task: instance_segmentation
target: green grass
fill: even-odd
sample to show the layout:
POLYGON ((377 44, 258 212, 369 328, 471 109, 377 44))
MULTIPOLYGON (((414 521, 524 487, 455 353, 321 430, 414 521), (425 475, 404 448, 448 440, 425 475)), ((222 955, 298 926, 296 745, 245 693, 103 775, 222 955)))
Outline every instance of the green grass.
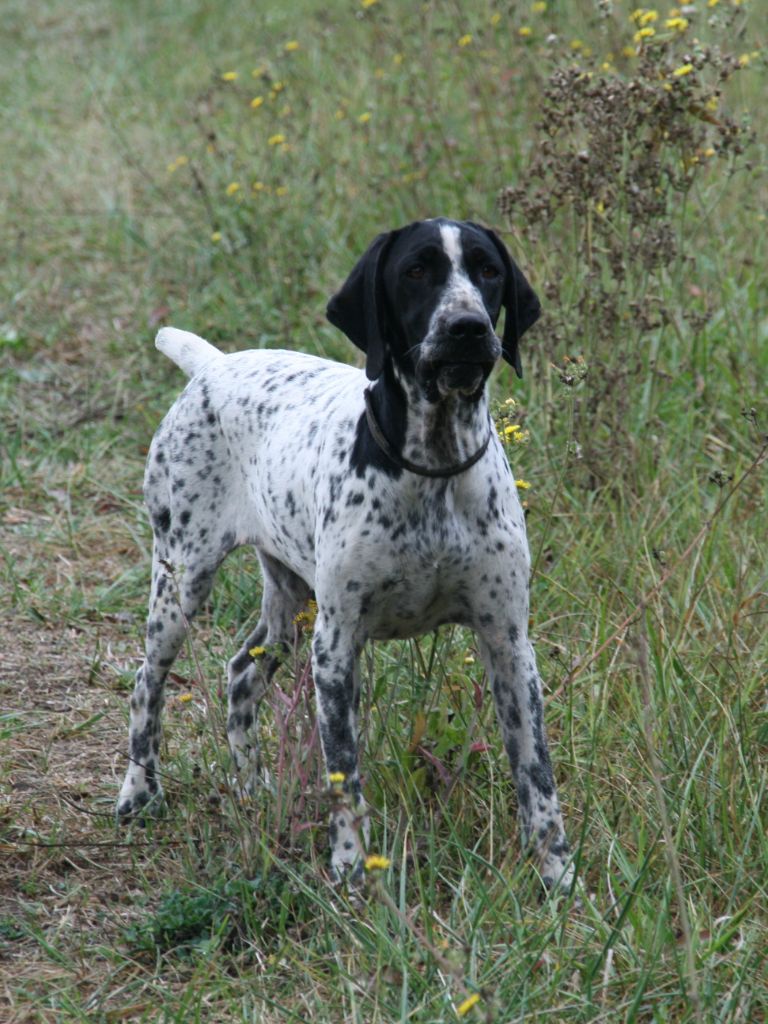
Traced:
POLYGON ((758 4, 696 3, 687 29, 630 21, 631 4, 573 4, 349 3, 82 3, 8 1, 1 47, 4 269, 0 281, 0 740, 0 1015, 14 1021, 452 1021, 470 992, 482 996, 466 1020, 758 1022, 768 1015, 767 911, 765 465, 768 312, 766 294, 765 24, 758 4), (154 427, 184 382, 151 345, 159 323, 188 327, 227 347, 290 346, 353 362, 360 357, 324 319, 324 304, 373 235, 396 224, 437 213, 495 225, 541 294, 546 315, 523 343, 524 382, 498 370, 494 397, 529 438, 509 448, 516 477, 525 479, 532 558, 532 631, 548 695, 547 720, 566 821, 578 857, 581 903, 543 901, 533 867, 519 857, 514 793, 472 636, 460 630, 365 650, 364 769, 373 815, 372 848, 392 861, 358 902, 326 885, 322 775, 304 635, 265 707, 262 743, 278 787, 241 806, 229 792, 222 666, 257 615, 259 580, 247 551, 230 559, 167 689, 164 818, 116 832, 111 811, 124 764, 127 699, 141 646, 151 543, 140 496, 143 459, 154 427), (632 36, 644 26, 656 30, 640 54, 632 36))

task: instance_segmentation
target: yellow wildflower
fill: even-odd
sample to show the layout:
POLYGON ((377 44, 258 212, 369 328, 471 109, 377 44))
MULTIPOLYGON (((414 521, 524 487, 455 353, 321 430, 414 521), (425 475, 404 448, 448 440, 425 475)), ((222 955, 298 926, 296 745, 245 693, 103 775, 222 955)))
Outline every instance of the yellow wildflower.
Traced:
POLYGON ((673 76, 678 78, 686 76, 693 72, 694 69, 692 63, 686 63, 675 69, 672 73, 673 76))
POLYGON ((253 98, 250 103, 251 108, 257 109, 263 105, 264 101, 263 96, 260 95, 253 98))
POLYGON ((459 1017, 464 1017, 480 1000, 480 995, 476 993, 473 993, 458 1006, 456 1012, 459 1017))
POLYGON ((365 9, 369 8, 375 5, 379 0, 361 0, 361 6, 365 9))
POLYGON ((255 180, 252 185, 252 191, 255 193, 263 191, 265 188, 265 184, 259 180, 255 180))
POLYGON ((653 37, 655 34, 655 30, 651 27, 643 27, 636 32, 633 37, 634 41, 638 43, 642 42, 645 39, 653 37))
POLYGON ((745 53, 739 56, 738 61, 740 67, 745 67, 749 65, 751 59, 749 54, 745 53))
POLYGON ((297 51, 300 47, 300 43, 296 40, 292 40, 285 43, 284 48, 285 52, 293 52, 297 51))
POLYGON ((341 784, 345 781, 346 777, 344 772, 337 771, 330 773, 328 777, 329 781, 332 785, 337 785, 341 784))
POLYGON ((704 150, 703 156, 710 158, 715 155, 716 151, 713 147, 709 147, 704 150))
POLYGON ((296 625, 306 624, 309 628, 313 626, 317 616, 317 604, 314 599, 310 599, 307 604, 307 608, 297 613, 293 620, 296 625))
POLYGON ((519 489, 526 490, 530 489, 532 485, 527 481, 521 478, 515 480, 516 487, 519 489))
POLYGON ((184 704, 191 702, 193 699, 193 695, 190 693, 185 693, 178 696, 178 701, 184 704))
POLYGON ((285 86, 285 83, 281 81, 275 81, 272 86, 272 92, 276 94, 284 90, 285 86))
POLYGON ((237 193, 241 188, 240 182, 232 182, 228 184, 225 191, 228 196, 231 196, 237 193))
POLYGON ((275 196, 282 197, 288 194, 289 190, 287 186, 283 185, 276 187, 275 192, 275 196))
POLYGON ((465 47, 471 44, 473 38, 471 34, 467 33, 459 38, 457 42, 459 47, 465 47))
POLYGON ((189 161, 187 156, 182 155, 177 157, 174 161, 167 166, 168 173, 173 173, 180 167, 186 165, 189 161))
POLYGON ((522 429, 519 424, 508 424, 504 429, 504 433, 508 435, 518 432, 522 429))
POLYGON ((258 78, 263 77, 266 72, 266 68, 263 64, 251 70, 251 76, 254 78, 258 78))
POLYGON ((367 871, 384 870, 388 868, 391 863, 390 859, 385 856, 373 854, 367 857, 365 861, 365 868, 367 871))
POLYGON ((681 32, 685 31, 689 24, 688 20, 683 17, 670 17, 664 23, 666 28, 673 29, 681 32))
POLYGON ((491 15, 490 19, 490 23, 494 28, 500 23, 501 19, 501 14, 497 12, 491 15))
POLYGON ((275 146, 284 143, 286 139, 285 135, 282 133, 276 133, 269 137, 267 141, 269 146, 275 146))
POLYGON ((220 76, 223 81, 235 81, 239 76, 238 71, 227 71, 220 76))
POLYGON ((216 243, 220 242, 222 238, 222 233, 219 231, 215 231, 211 233, 210 238, 211 242, 216 243))
POLYGON ((639 25, 643 26, 648 25, 658 20, 658 11, 651 9, 644 11, 637 20, 639 25))
POLYGON ((357 120, 361 124, 367 124, 371 120, 372 116, 371 112, 367 111, 358 116, 357 120))
POLYGON ((518 35, 523 38, 531 37, 532 33, 532 29, 528 26, 521 26, 518 30, 518 35))
POLYGON ((248 653, 252 658, 256 658, 261 657, 266 653, 266 648, 262 646, 255 646, 249 649, 248 653))
POLYGON ((626 58, 633 58, 637 56, 637 55, 633 47, 629 46, 622 47, 622 55, 626 58))
POLYGON ((546 12, 547 8, 547 3, 543 0, 536 0, 532 5, 532 10, 534 13, 541 14, 546 12))
POLYGON ((464 664, 467 665, 471 665, 475 664, 475 660, 474 656, 470 655, 468 655, 464 657, 464 664))
POLYGON ((711 8, 716 7, 719 2, 719 0, 708 0, 707 6, 711 8))

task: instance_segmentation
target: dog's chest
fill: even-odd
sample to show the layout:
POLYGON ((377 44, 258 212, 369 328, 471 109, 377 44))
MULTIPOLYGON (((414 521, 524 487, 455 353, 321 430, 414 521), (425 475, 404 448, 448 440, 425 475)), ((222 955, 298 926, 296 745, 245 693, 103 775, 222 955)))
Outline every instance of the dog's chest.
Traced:
POLYGON ((377 576, 373 573, 361 610, 368 635, 376 639, 404 638, 427 632, 446 622, 458 622, 469 623, 470 613, 468 594, 470 587, 471 571, 467 549, 456 545, 440 550, 410 549, 392 558, 384 571, 377 576))
POLYGON ((447 621, 471 625, 474 606, 472 597, 493 563, 505 562, 513 548, 524 543, 524 526, 520 515, 519 538, 509 516, 502 516, 495 488, 480 498, 468 494, 458 501, 451 487, 426 489, 418 499, 382 495, 375 497, 359 523, 346 523, 346 536, 339 536, 339 547, 346 550, 341 569, 346 578, 342 589, 360 602, 360 610, 368 635, 378 639, 413 636, 430 630, 447 621))

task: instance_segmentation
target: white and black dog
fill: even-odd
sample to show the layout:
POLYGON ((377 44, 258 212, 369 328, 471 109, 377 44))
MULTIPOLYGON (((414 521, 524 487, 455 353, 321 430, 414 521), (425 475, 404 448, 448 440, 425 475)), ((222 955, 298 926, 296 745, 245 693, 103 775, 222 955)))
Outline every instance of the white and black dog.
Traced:
POLYGON ((118 801, 118 816, 129 817, 163 798, 159 777, 160 720, 165 679, 184 639, 186 624, 207 598, 219 565, 231 550, 246 543, 256 549, 264 574, 260 621, 228 666, 228 739, 245 786, 258 771, 257 715, 282 645, 293 640, 293 620, 313 593, 317 603, 312 660, 322 743, 328 774, 343 777, 347 804, 331 814, 331 865, 335 877, 360 875, 368 824, 358 768, 359 654, 366 639, 410 638, 451 622, 474 629, 488 670, 503 738, 515 778, 523 842, 534 849, 546 885, 570 885, 573 873, 545 736, 540 679, 528 635, 530 555, 515 482, 489 414, 486 380, 501 355, 521 374, 518 341, 540 313, 539 300, 495 233, 476 224, 438 219, 418 222, 377 237, 328 306, 327 315, 366 355, 366 371, 291 351, 247 351, 226 355, 193 334, 166 327, 155 343, 192 378, 154 435, 148 458, 144 489, 154 532, 153 572, 144 659, 131 700, 130 763, 118 801), (506 310, 503 341, 493 332, 503 305, 506 310))

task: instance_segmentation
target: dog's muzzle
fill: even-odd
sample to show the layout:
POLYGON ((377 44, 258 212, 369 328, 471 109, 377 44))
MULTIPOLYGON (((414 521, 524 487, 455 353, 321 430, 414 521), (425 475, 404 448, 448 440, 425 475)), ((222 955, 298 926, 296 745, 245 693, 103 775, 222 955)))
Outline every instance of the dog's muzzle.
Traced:
POLYGON ((423 384, 435 383, 443 395, 454 390, 466 395, 472 395, 479 392, 501 354, 501 344, 492 329, 489 319, 478 314, 466 313, 442 322, 422 343, 420 357, 417 367, 418 378, 423 384))

